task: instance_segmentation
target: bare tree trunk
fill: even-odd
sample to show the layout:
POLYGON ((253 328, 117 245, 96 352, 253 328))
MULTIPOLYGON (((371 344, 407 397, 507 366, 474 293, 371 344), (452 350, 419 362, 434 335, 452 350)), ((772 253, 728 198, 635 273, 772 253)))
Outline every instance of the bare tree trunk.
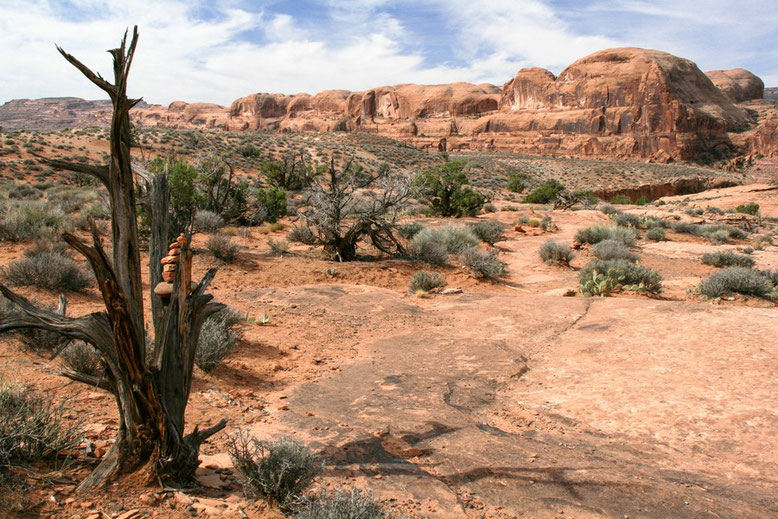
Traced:
MULTIPOLYGON (((131 165, 129 110, 141 99, 128 99, 126 93, 127 79, 138 38, 136 26, 130 45, 126 46, 126 33, 119 48, 112 50, 115 83, 111 84, 60 48, 60 53, 89 79, 109 95, 114 106, 110 133, 111 161, 107 166, 75 164, 57 160, 40 159, 53 167, 90 174, 98 178, 107 188, 111 203, 113 250, 112 262, 106 254, 96 227, 92 221, 92 245, 87 245, 74 235, 65 234, 64 239, 88 260, 95 274, 107 311, 76 318, 37 307, 0 284, 0 291, 23 311, 19 316, 0 318, 0 332, 22 328, 37 328, 57 332, 69 339, 79 339, 94 345, 107 365, 106 378, 95 381, 94 377, 66 371, 64 375, 81 382, 91 383, 114 394, 120 415, 120 427, 115 443, 97 468, 78 488, 84 490, 141 470, 150 478, 160 475, 183 481, 191 478, 198 463, 197 459, 200 443, 226 426, 225 420, 201 431, 197 428, 185 437, 185 411, 190 393, 195 353, 204 319, 223 308, 205 292, 216 271, 210 270, 193 290, 190 285, 192 253, 188 245, 183 246, 172 294, 167 302, 151 294, 155 339, 152 363, 147 363, 134 177, 131 165)), ((167 218, 169 190, 166 178, 151 180, 152 214, 151 279, 154 287, 161 278, 160 260, 167 241, 167 218)))

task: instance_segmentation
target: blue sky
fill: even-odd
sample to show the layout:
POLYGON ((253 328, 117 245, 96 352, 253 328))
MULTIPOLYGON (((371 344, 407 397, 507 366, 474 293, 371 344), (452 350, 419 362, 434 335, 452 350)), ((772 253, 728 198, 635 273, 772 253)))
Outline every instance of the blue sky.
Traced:
POLYGON ((98 99, 101 92, 85 80, 54 51, 55 41, 97 70, 110 71, 110 62, 105 50, 116 45, 125 27, 138 23, 141 37, 131 80, 131 95, 142 96, 149 102, 166 104, 174 100, 229 103, 236 98, 256 92, 311 93, 334 88, 357 90, 388 84, 467 82, 502 84, 524 66, 543 66, 557 73, 575 60, 602 48, 628 46, 655 48, 694 60, 703 70, 744 67, 760 75, 768 86, 778 86, 778 10, 766 0, 383 0, 124 0, 0 0, 0 100, 66 95, 98 99))

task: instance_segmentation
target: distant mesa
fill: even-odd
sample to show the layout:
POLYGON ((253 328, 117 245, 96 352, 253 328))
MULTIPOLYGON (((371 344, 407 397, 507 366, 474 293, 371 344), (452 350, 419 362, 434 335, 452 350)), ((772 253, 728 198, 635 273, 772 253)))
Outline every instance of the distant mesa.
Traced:
MULTIPOLYGON (((637 48, 618 48, 598 51, 571 64, 557 76, 542 68, 524 68, 502 86, 462 83, 435 85, 405 84, 379 87, 363 91, 329 90, 314 95, 258 93, 236 99, 229 107, 208 103, 173 102, 168 106, 142 105, 131 112, 135 124, 184 128, 209 128, 235 131, 270 130, 285 132, 371 132, 407 142, 424 149, 455 151, 485 151, 648 160, 662 162, 755 153, 778 154, 776 106, 762 99, 766 93, 762 80, 744 69, 703 72, 693 62, 661 51, 637 48)), ((61 98, 56 100, 12 101, 0 107, 0 125, 8 128, 25 126, 34 129, 107 124, 108 110, 104 103, 61 98)))

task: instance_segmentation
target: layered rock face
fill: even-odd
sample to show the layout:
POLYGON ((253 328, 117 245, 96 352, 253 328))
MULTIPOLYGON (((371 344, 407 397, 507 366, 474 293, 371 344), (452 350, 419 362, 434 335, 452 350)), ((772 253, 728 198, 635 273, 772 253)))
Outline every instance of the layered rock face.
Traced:
POLYGON ((741 153, 778 154, 771 117, 755 117, 738 103, 761 98, 765 87, 756 75, 742 69, 704 73, 692 62, 660 51, 635 48, 601 50, 572 64, 557 76, 541 68, 523 69, 502 87, 487 84, 401 85, 380 87, 360 92, 331 90, 312 95, 254 94, 235 100, 229 108, 213 104, 176 102, 167 107, 157 105, 135 108, 131 114, 136 124, 190 128, 213 128, 237 131, 252 130, 303 131, 359 131, 376 133, 411 143, 422 148, 455 151, 486 151, 653 160, 657 161, 694 160, 706 153, 715 157, 741 153))
POLYGON ((10 130, 20 129, 37 130, 59 130, 70 127, 103 126, 106 120, 110 121, 111 105, 110 100, 100 101, 87 101, 79 98, 67 97, 62 98, 24 99, 13 100, 5 103, 0 107, 0 127, 10 130))
POLYGON ((749 71, 741 68, 727 70, 716 70, 706 72, 706 75, 711 79, 715 86, 725 94, 731 101, 739 103, 747 101, 763 99, 765 91, 765 86, 763 82, 760 78, 749 71))
POLYGON ((459 151, 491 151, 646 159, 659 161, 692 160, 702 152, 726 151, 733 147, 729 132, 742 132, 755 125, 749 113, 734 102, 758 95, 759 79, 746 71, 726 71, 712 75, 726 90, 719 89, 693 62, 660 51, 632 48, 602 50, 572 64, 558 76, 539 68, 523 69, 502 87, 461 83, 441 85, 402 85, 381 87, 359 92, 333 90, 311 95, 254 94, 234 101, 230 107, 186 108, 171 105, 170 110, 180 115, 152 115, 157 109, 135 110, 135 117, 140 123, 216 127, 232 130, 327 131, 367 131, 395 138, 424 148, 459 151))

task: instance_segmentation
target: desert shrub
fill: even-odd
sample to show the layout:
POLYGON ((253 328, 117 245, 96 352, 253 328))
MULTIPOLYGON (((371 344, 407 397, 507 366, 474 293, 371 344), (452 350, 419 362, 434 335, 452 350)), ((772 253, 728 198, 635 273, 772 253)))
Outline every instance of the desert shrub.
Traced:
POLYGON ((751 268, 755 265, 755 261, 751 258, 745 255, 741 255, 730 251, 718 252, 707 253, 702 256, 702 261, 704 264, 719 267, 728 267, 733 266, 751 268))
POLYGON ((665 240, 666 236, 666 232, 663 228, 659 227, 652 227, 647 230, 646 234, 646 238, 652 241, 661 241, 665 240))
POLYGON ((768 279, 773 285, 773 286, 778 287, 778 270, 772 270, 768 269, 766 270, 760 270, 759 273, 768 279))
POLYGON ((9 191, 7 195, 9 199, 18 200, 36 200, 42 197, 43 193, 39 190, 28 185, 24 184, 15 186, 9 191))
POLYGON ((216 232, 225 226, 225 221, 218 213, 207 210, 198 210, 194 217, 193 224, 195 229, 206 232, 216 232))
POLYGON ((706 233, 706 237, 708 237, 713 245, 717 245, 723 243, 729 243, 730 235, 728 231, 721 229, 722 230, 717 230, 706 233))
POLYGON ((669 222, 661 218, 657 218, 647 217, 642 223, 643 227, 649 229, 656 228, 660 228, 665 229, 669 227, 669 222))
POLYGON ((477 245, 479 240, 470 228, 464 225, 444 225, 444 226, 432 228, 426 228, 419 232, 411 241, 411 247, 415 250, 419 250, 425 242, 434 242, 442 245, 448 254, 456 254, 460 252, 465 248, 477 245))
POLYGON ((651 202, 649 198, 644 195, 640 197, 635 201, 635 205, 642 206, 647 205, 651 202))
POLYGON ((689 234, 699 236, 706 237, 715 242, 727 242, 730 238, 735 239, 743 239, 748 235, 740 229, 730 226, 722 224, 694 224, 683 222, 676 222, 671 225, 672 230, 679 233, 689 234))
POLYGON ((51 400, 27 388, 9 382, 0 377, 0 468, 18 464, 29 463, 56 456, 59 451, 75 447, 80 441, 80 424, 68 423, 63 417, 65 410, 64 405, 55 406, 51 400))
POLYGON ((614 260, 621 259, 633 262, 638 261, 638 256, 630 251, 628 247, 621 241, 613 239, 606 239, 594 245, 593 250, 593 254, 597 259, 604 260, 614 260))
POLYGON ((210 236, 206 242, 206 247, 215 258, 222 260, 226 262, 231 262, 235 260, 241 247, 237 243, 233 242, 232 238, 224 234, 216 234, 211 236, 210 236))
POLYGON ((67 229, 67 218, 64 212, 57 206, 43 202, 25 202, 9 206, 4 214, 0 219, 0 239, 13 242, 19 242, 55 234, 67 229))
POLYGON ((423 225, 417 222, 412 222, 398 226, 398 233, 403 239, 410 240, 418 234, 421 230, 425 229, 423 225))
POLYGON ((82 341, 73 341, 61 352, 59 356, 65 366, 79 373, 95 376, 99 376, 103 371, 103 364, 99 352, 92 346, 82 341))
POLYGON ((523 202, 527 203, 546 204, 554 201, 561 192, 565 191, 565 187, 559 182, 553 179, 550 179, 545 181, 532 191, 524 198, 523 202))
POLYGON ((504 239, 503 228, 502 224, 494 220, 481 220, 481 221, 474 223, 469 226, 472 232, 482 241, 490 245, 494 245, 495 243, 504 239))
POLYGON ((235 348, 239 337, 234 328, 241 317, 231 308, 226 308, 209 317, 203 324, 197 349, 195 353, 195 364, 205 372, 210 372, 223 363, 225 357, 235 348))
POLYGON ((683 234, 699 234, 699 225, 686 222, 673 222, 671 225, 671 229, 675 232, 683 234))
POLYGON ((228 451, 239 474, 245 492, 249 497, 260 496, 275 502, 285 509, 289 508, 305 489, 309 487, 322 470, 322 464, 318 457, 298 440, 291 438, 282 438, 276 441, 260 441, 249 437, 246 433, 239 432, 229 438, 228 451))
POLYGON ((526 176, 519 174, 513 173, 509 173, 507 181, 507 189, 514 193, 519 193, 523 192, 526 187, 526 176))
POLYGON ((617 226, 636 228, 640 226, 641 222, 641 218, 637 215, 621 212, 612 214, 610 217, 617 226))
POLYGON ((539 250, 539 254, 544 263, 549 264, 560 264, 569 265, 574 255, 568 245, 556 242, 552 240, 548 240, 541 245, 539 250))
POLYGON ((485 201, 483 196, 467 187, 469 180, 465 171, 466 163, 462 161, 448 161, 443 164, 436 166, 417 175, 413 182, 414 191, 418 197, 426 199, 434 213, 444 217, 457 216, 473 216, 479 212, 485 201))
POLYGON ((284 189, 276 187, 270 188, 261 188, 257 190, 256 197, 258 206, 264 209, 266 221, 273 223, 286 214, 287 210, 287 198, 284 189))
POLYGON ((633 246, 637 235, 635 230, 618 227, 606 226, 593 226, 581 229, 575 234, 575 240, 579 243, 595 244, 607 239, 611 239, 621 241, 625 246, 633 246))
POLYGON ((714 298, 720 297, 725 294, 733 292, 761 297, 765 297, 771 293, 774 287, 770 279, 758 271, 750 268, 738 267, 729 267, 715 273, 709 278, 703 281, 699 286, 700 292, 707 297, 714 298))
POLYGON ((272 238, 268 240, 268 245, 270 249, 270 255, 277 256, 281 256, 288 253, 290 245, 288 241, 284 239, 278 240, 273 240, 272 238))
POLYGON ((425 271, 416 271, 413 276, 410 283, 410 291, 415 292, 420 290, 423 291, 429 291, 446 285, 446 281, 440 273, 425 271))
POLYGON ((756 203, 752 202, 751 203, 739 205, 734 209, 738 213, 753 215, 755 216, 758 215, 760 209, 760 205, 756 203))
POLYGON ((408 253, 411 258, 420 261, 436 265, 442 265, 447 262, 448 252, 444 244, 432 239, 423 238, 419 239, 417 235, 411 242, 408 248, 408 253))
POLYGON ((477 277, 489 279, 496 279, 504 274, 504 265, 493 251, 485 252, 473 246, 465 248, 459 255, 459 261, 471 271, 471 273, 477 277))
POLYGON ((611 198, 610 203, 620 205, 629 205, 633 204, 633 200, 629 196, 622 194, 618 194, 611 198))
POLYGON ((584 267, 579 274, 579 280, 582 294, 588 297, 593 296, 606 296, 612 293, 624 290, 652 293, 660 293, 662 288, 662 277, 654 270, 623 259, 609 260, 595 259, 584 267))
POLYGON ((92 281, 90 274, 76 263, 70 256, 57 252, 45 252, 32 256, 28 256, 12 261, 2 271, 3 277, 16 286, 34 286, 49 290, 78 291, 82 290, 90 285, 92 281))
POLYGON ((337 489, 333 491, 324 490, 313 496, 303 496, 295 505, 295 518, 300 519, 391 519, 391 514, 382 508, 380 502, 376 501, 370 493, 356 488, 350 489, 337 489))
POLYGON ((600 211, 605 214, 609 216, 614 214, 621 213, 622 211, 607 203, 603 203, 600 207, 600 211))
POLYGON ((287 238, 290 242, 307 244, 308 245, 312 245, 316 243, 316 239, 313 233, 309 227, 305 226, 294 226, 290 231, 287 238))

